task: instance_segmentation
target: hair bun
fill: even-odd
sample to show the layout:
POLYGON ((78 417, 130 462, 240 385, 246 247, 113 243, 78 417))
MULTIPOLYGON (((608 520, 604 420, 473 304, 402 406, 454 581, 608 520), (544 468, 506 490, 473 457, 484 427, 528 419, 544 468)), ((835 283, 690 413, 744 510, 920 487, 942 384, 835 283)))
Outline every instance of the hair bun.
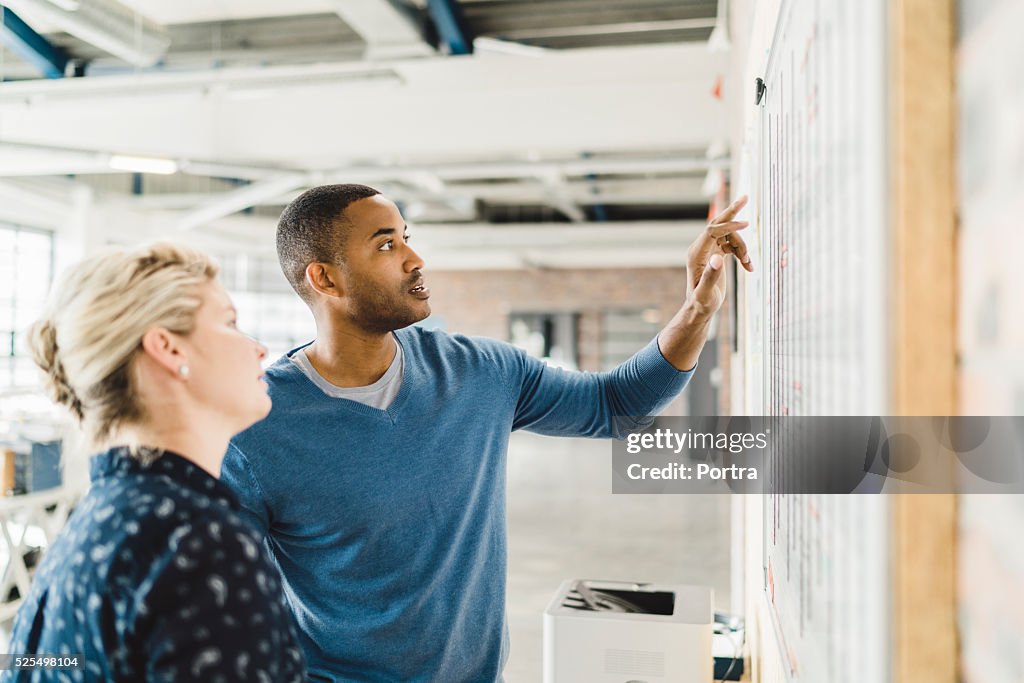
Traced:
POLYGON ((29 332, 28 343, 34 362, 47 374, 47 388, 52 397, 56 402, 69 408, 75 417, 80 421, 84 418, 83 404, 74 390, 68 382, 64 367, 59 357, 56 328, 50 320, 42 320, 33 325, 29 332))

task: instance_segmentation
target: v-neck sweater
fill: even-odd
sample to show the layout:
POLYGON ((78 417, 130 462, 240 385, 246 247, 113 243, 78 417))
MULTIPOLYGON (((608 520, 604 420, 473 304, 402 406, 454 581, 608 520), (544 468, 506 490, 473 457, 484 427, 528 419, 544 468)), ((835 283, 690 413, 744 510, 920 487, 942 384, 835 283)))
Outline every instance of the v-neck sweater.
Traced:
POLYGON ((656 339, 610 373, 584 373, 553 368, 504 342, 412 327, 394 332, 404 351, 404 374, 398 395, 386 410, 326 395, 288 358, 295 350, 269 366, 266 375, 273 406, 268 417, 233 439, 222 468, 222 480, 233 489, 251 520, 265 532, 268 545, 284 579, 286 594, 295 613, 312 681, 499 681, 508 650, 505 604, 507 544, 505 507, 506 457, 510 433, 518 428, 553 436, 613 438, 636 426, 636 418, 657 414, 685 385, 693 372, 678 372, 660 353, 656 339))

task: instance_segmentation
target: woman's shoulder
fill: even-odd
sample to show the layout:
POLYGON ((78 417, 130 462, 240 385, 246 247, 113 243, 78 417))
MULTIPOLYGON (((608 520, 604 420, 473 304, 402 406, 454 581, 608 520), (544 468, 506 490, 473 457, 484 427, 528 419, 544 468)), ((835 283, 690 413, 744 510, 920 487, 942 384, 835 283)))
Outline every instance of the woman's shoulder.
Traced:
POLYGON ((245 523, 236 513, 237 503, 231 494, 224 495, 224 486, 218 487, 218 492, 184 484, 169 477, 144 474, 130 474, 114 480, 105 480, 94 483, 80 507, 81 513, 90 523, 100 526, 121 526, 132 519, 154 530, 161 527, 169 527, 203 518, 215 518, 234 525, 245 523))
POLYGON ((33 581, 29 603, 48 592, 70 610, 111 603, 123 619, 147 588, 169 573, 193 570, 202 574, 217 566, 233 567, 261 555, 258 535, 255 529, 229 505, 168 481, 155 482, 151 476, 136 480, 129 476, 114 480, 101 480, 95 483, 80 501, 59 536, 47 551, 33 581))
POLYGON ((187 544, 197 551, 225 540, 234 546, 240 543, 236 538, 241 535, 247 543, 258 544, 259 533, 239 514, 230 500, 207 495, 166 478, 141 475, 130 475, 113 481, 100 481, 93 486, 77 507, 65 530, 66 540, 64 553, 72 563, 93 565, 97 576, 109 579, 138 577, 151 571, 152 566, 168 562, 187 544))

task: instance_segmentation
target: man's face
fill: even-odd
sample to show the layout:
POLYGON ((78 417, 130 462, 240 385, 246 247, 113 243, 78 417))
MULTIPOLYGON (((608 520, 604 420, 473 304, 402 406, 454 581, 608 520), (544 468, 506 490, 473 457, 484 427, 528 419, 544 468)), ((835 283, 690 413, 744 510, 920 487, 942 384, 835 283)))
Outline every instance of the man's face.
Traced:
POLYGON ((424 264, 421 258, 409 247, 407 227, 396 205, 379 194, 351 203, 345 213, 350 225, 346 232, 342 271, 344 275, 343 289, 352 321, 367 332, 382 333, 406 327, 427 317, 430 313, 429 299, 430 291, 426 286, 420 271, 424 264))

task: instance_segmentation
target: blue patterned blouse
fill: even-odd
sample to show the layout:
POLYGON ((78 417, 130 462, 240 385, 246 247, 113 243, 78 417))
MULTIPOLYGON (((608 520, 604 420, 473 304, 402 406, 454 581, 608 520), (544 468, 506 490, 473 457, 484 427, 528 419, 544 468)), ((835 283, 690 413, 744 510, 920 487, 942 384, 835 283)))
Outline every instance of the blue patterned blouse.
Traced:
POLYGON ((270 561, 257 531, 237 514, 238 504, 232 492, 218 480, 183 457, 165 451, 147 466, 118 447, 92 458, 90 488, 41 562, 29 593, 16 618, 8 651, 13 655, 77 655, 77 668, 54 669, 24 668, 1 672, 0 680, 31 681, 58 680, 260 682, 304 681, 305 665, 276 567, 270 561))

